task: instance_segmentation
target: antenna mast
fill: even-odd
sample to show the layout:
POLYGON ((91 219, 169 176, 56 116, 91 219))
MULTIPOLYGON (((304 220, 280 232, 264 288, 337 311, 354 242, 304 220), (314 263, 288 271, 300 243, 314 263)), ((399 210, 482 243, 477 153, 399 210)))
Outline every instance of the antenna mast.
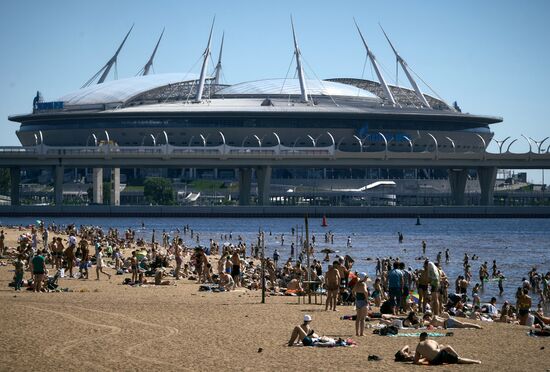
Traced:
POLYGON ((199 84, 195 100, 198 103, 202 101, 202 98, 204 87, 206 76, 206 72, 208 61, 210 54, 211 38, 214 24, 215 20, 214 16, 212 23, 210 32, 207 45, 203 55, 203 60, 199 82, 199 84))
POLYGON ((298 76, 299 78, 301 93, 301 98, 304 103, 308 103, 308 95, 306 83, 305 81, 303 69, 301 61, 301 52, 298 46, 296 38, 292 15, 291 15, 291 22, 293 37, 295 52, 298 76))
POLYGON ((386 98, 390 101, 392 105, 397 105, 394 98, 379 68, 376 58, 369 48, 354 18, 354 22, 366 50, 367 54, 371 61, 376 74, 381 85, 384 91, 386 98))
POLYGON ((416 82, 410 73, 406 62, 399 54, 393 45, 385 31, 381 25, 379 24, 380 27, 392 49, 398 61, 406 75, 418 98, 426 108, 431 108, 431 107, 425 97, 422 93, 416 82))
POLYGON ((219 84, 219 80, 222 68, 222 62, 221 64, 223 48, 224 40, 224 33, 222 33, 222 37, 219 55, 218 61, 215 68, 214 84, 217 85, 219 84))
POLYGON ((151 55, 149 59, 145 65, 142 70, 142 76, 145 76, 149 74, 149 71, 153 64, 153 61, 158 48, 161 40, 163 36, 165 29, 164 27, 162 31, 162 32, 151 55))

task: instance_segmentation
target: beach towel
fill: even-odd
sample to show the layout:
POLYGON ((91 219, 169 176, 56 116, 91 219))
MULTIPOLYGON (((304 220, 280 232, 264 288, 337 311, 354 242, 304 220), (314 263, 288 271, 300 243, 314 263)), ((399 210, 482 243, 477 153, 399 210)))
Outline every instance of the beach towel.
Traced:
MULTIPOLYGON (((394 337, 419 337, 421 333, 420 332, 417 332, 413 333, 406 333, 390 334, 387 336, 394 337)), ((443 333, 432 332, 429 332, 428 335, 430 337, 443 337, 447 335, 443 333)))

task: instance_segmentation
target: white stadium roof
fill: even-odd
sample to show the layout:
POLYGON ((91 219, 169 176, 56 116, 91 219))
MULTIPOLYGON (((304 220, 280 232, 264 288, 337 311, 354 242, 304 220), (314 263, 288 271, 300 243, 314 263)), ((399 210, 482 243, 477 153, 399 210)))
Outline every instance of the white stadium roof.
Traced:
POLYGON ((120 102, 122 103, 139 94, 165 85, 194 80, 198 79, 197 74, 172 73, 167 74, 155 74, 128 78, 110 81, 90 86, 65 95, 59 98, 58 101, 62 101, 67 105, 88 105, 114 103, 120 102))
MULTIPOLYGON (((299 79, 266 79, 239 83, 226 87, 215 93, 219 96, 230 95, 265 95, 269 96, 284 95, 301 95, 299 79)), ((366 90, 349 85, 328 81, 306 80, 308 95, 319 96, 345 96, 367 98, 379 99, 376 95, 366 90)))

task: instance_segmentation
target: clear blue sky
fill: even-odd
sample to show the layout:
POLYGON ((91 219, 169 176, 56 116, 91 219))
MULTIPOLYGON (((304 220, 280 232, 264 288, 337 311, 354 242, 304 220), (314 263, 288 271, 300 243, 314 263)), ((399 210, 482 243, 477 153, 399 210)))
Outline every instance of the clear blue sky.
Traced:
MULTIPOLYGON (((31 112, 33 95, 39 89, 47 100, 54 100, 66 93, 77 89, 109 59, 131 25, 135 22, 135 27, 119 57, 118 78, 133 76, 145 63, 163 27, 167 29, 155 61, 155 72, 188 72, 204 50, 211 19, 215 14, 214 54, 216 58, 222 30, 227 34, 224 52, 224 81, 228 83, 272 77, 284 77, 293 54, 289 16, 293 14, 302 53, 313 70, 307 70, 310 77, 328 78, 333 77, 361 77, 365 54, 351 19, 356 18, 374 52, 387 71, 387 80, 395 80, 395 60, 378 27, 378 21, 382 24, 409 65, 447 101, 457 100, 465 112, 503 116, 503 123, 492 126, 496 139, 523 134, 539 139, 550 134, 550 121, 547 116, 550 76, 549 70, 550 1, 467 0, 463 1, 288 1, 115 1, 96 0, 88 1, 0 1, 0 145, 17 145, 16 124, 7 120, 8 115, 31 112)), ((526 142, 519 141, 511 149, 518 151, 527 150, 526 142)), ((531 177, 536 180, 540 172, 533 172, 531 177)), ((367 68, 364 78, 372 78, 367 68)), ((405 76, 400 72, 400 83, 405 76)))

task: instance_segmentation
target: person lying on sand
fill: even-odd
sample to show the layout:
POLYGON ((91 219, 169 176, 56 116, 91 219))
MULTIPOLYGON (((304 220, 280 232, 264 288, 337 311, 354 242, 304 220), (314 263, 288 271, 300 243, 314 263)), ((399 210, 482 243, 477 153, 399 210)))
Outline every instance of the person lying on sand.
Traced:
POLYGON ((414 362, 415 352, 410 349, 409 345, 406 345, 400 349, 395 355, 395 359, 393 359, 397 362, 414 362))
POLYGON ((305 314, 303 322, 301 325, 294 327, 289 341, 287 346, 294 346, 296 341, 301 341, 304 346, 311 346, 313 343, 312 338, 318 337, 310 327, 310 324, 312 320, 312 316, 305 314))
POLYGON ((425 331, 420 334, 420 341, 417 346, 414 356, 413 363, 422 365, 423 364, 435 365, 448 364, 481 364, 481 361, 471 359, 461 358, 451 346, 447 345, 441 345, 435 341, 428 339, 428 335, 425 331))
POLYGON ((424 324, 426 326, 440 327, 445 329, 452 328, 465 328, 482 329, 481 326, 473 323, 469 323, 456 320, 455 318, 449 317, 446 318, 430 314, 432 313, 426 313, 423 318, 424 324))

